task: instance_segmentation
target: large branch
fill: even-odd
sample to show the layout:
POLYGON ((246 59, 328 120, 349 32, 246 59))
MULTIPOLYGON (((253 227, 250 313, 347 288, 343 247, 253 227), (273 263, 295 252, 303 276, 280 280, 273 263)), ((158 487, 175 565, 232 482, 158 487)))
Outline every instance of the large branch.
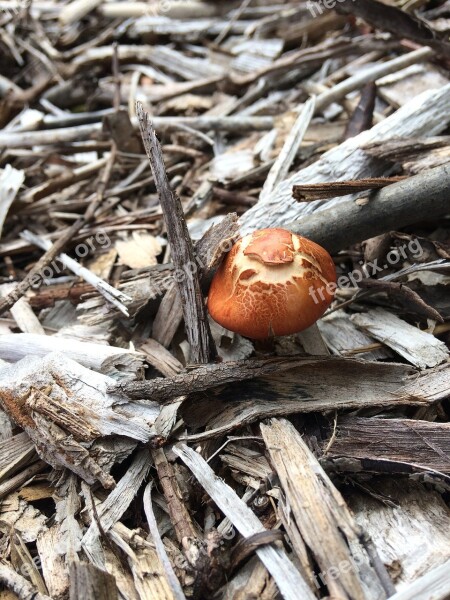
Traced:
MULTIPOLYGON (((219 387, 230 384, 267 376, 273 376, 290 371, 292 373, 301 369, 307 369, 312 366, 315 370, 320 370, 322 365, 326 363, 330 374, 335 368, 337 373, 347 369, 358 368, 360 372, 365 369, 378 368, 379 363, 362 362, 356 359, 344 359, 332 356, 312 356, 295 355, 288 357, 254 358, 200 366, 186 372, 179 373, 169 378, 156 378, 148 381, 130 382, 121 382, 112 385, 108 391, 116 393, 120 391, 132 399, 147 399, 153 402, 166 402, 181 396, 219 387)), ((323 386, 323 377, 320 382, 323 386)))
POLYGON ((260 201, 241 217, 241 233, 245 234, 259 228, 279 226, 285 226, 290 223, 316 211, 346 201, 341 199, 300 204, 292 198, 292 186, 298 184, 321 183, 329 181, 356 179, 387 175, 389 168, 384 161, 374 159, 363 150, 366 145, 376 142, 386 142, 395 138, 404 138, 434 135, 444 130, 448 124, 445 115, 450 114, 450 83, 438 89, 427 91, 416 97, 383 121, 325 153, 318 161, 300 170, 291 177, 277 186, 272 194, 260 201))
POLYGON ((417 18, 398 8, 375 0, 353 0, 353 2, 340 4, 336 7, 337 12, 347 14, 352 14, 363 19, 377 28, 383 31, 388 31, 394 34, 398 38, 404 37, 414 41, 419 44, 428 45, 432 47, 438 52, 445 56, 450 57, 450 45, 443 40, 438 39, 435 31, 430 28, 424 20, 417 18))
POLYGON ((300 234, 322 245, 330 252, 334 253, 353 244, 391 230, 395 230, 431 217, 435 217, 450 212, 450 165, 443 165, 386 187, 374 194, 366 204, 359 205, 352 200, 347 200, 287 225, 288 229, 300 234))
POLYGON ((314 358, 298 356, 284 357, 253 359, 249 359, 238 361, 230 361, 218 364, 212 364, 195 368, 191 371, 177 374, 170 378, 156 378, 148 381, 120 383, 112 387, 110 391, 120 391, 126 394, 129 398, 140 399, 147 398, 152 401, 163 402, 186 394, 200 391, 238 381, 242 381, 287 370, 316 361, 333 360, 333 358, 314 358))

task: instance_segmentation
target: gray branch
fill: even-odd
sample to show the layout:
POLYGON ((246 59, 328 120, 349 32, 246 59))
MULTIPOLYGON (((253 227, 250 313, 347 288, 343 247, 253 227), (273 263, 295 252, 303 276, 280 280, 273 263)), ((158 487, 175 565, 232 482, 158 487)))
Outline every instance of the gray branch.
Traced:
POLYGON ((450 185, 450 164, 434 168, 429 171, 388 186, 374 194, 366 204, 358 204, 353 199, 305 217, 301 220, 292 222, 287 228, 322 245, 330 252, 334 253, 349 246, 388 231, 398 229, 423 220, 445 214, 450 211, 449 199, 450 185))

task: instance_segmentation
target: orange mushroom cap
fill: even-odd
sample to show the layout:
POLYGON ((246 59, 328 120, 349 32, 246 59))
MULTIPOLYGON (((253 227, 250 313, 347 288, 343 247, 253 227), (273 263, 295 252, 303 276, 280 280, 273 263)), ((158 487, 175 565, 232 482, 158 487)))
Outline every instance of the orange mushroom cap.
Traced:
POLYGON ((336 270, 332 259, 328 252, 316 243, 281 228, 272 228, 257 231, 238 240, 226 257, 213 278, 208 297, 208 309, 213 319, 225 328, 254 339, 259 339, 296 333, 309 327, 319 319, 333 300, 336 280, 336 270))

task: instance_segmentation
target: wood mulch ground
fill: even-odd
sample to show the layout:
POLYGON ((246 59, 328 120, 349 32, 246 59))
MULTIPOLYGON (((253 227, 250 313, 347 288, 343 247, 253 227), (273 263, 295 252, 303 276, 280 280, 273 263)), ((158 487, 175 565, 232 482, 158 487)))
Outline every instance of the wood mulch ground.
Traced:
POLYGON ((85 600, 247 599, 432 600, 450 598, 450 80, 450 4, 434 0, 275 1, 271 0, 208 1, 0 0, 0 600, 85 600), (332 254, 339 275, 335 299, 323 318, 306 331, 260 344, 222 328, 208 316, 205 301, 213 274, 232 244, 242 235, 267 227, 283 227, 318 242, 332 254))

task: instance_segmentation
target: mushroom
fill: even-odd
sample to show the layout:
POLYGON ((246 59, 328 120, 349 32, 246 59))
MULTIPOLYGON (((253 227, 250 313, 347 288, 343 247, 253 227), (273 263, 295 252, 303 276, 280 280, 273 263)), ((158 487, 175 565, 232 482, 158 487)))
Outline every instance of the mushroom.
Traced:
POLYGON ((324 248, 310 240, 280 228, 271 228, 257 231, 238 240, 226 257, 213 278, 208 297, 208 307, 210 314, 215 321, 229 330, 257 340, 299 332, 309 327, 319 319, 333 300, 336 284, 336 272, 332 258, 324 248))

